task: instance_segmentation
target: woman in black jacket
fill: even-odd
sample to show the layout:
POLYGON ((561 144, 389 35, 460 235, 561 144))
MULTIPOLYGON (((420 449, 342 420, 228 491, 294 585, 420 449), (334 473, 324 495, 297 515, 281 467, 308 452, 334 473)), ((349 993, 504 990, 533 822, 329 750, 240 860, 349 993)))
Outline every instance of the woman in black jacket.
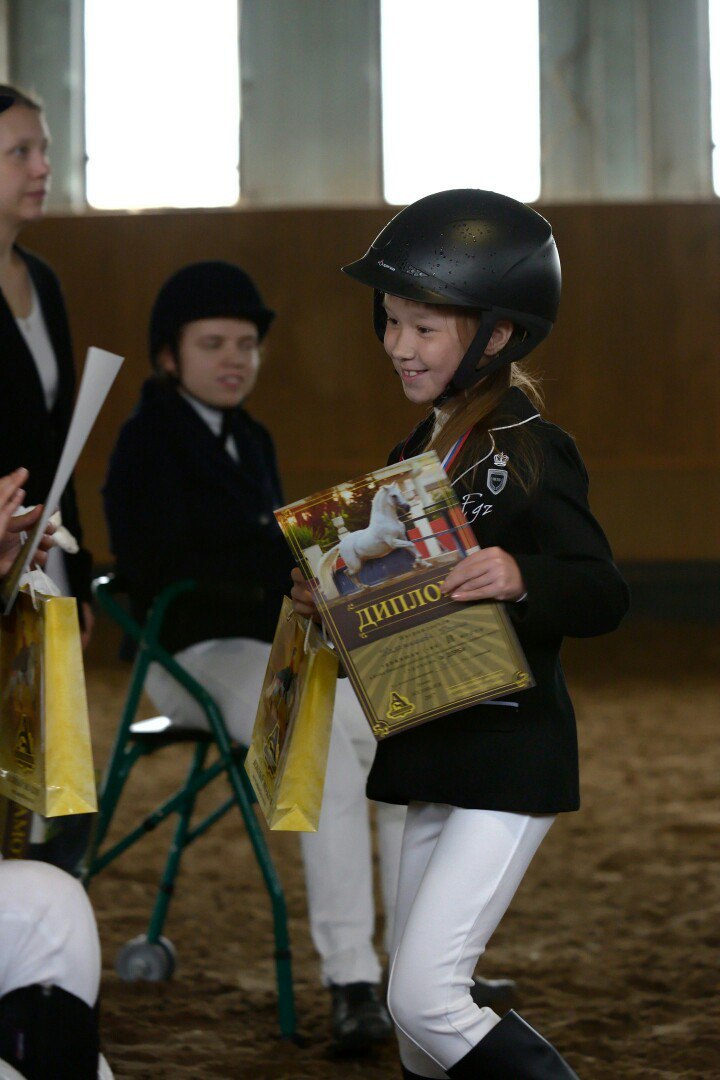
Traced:
MULTIPOLYGON (((50 490, 72 414, 75 385, 75 373, 68 320, 57 277, 45 262, 17 245, 16 238, 25 225, 42 217, 49 184, 48 133, 40 104, 12 86, 0 85, 0 476, 22 466, 29 470, 26 499, 29 504, 43 503, 50 490)), ((81 547, 72 554, 53 549, 46 568, 63 593, 78 598, 85 643, 93 626, 90 604, 91 556, 82 546, 82 536, 72 478, 61 497, 60 507, 63 523, 81 547)))
MULTIPOLYGON (((470 707, 380 741, 368 782, 369 797, 409 805, 402 853, 389 987, 389 1005, 398 1036, 404 1077, 474 1080, 570 1080, 575 1074, 554 1048, 513 1011, 501 1019, 489 1008, 477 1008, 470 993, 472 971, 557 813, 579 808, 576 724, 558 656, 563 635, 589 636, 614 630, 626 612, 628 596, 603 533, 587 507, 587 474, 571 436, 541 418, 536 382, 511 363, 520 360, 551 331, 560 297, 560 265, 550 225, 532 209, 497 193, 466 189, 432 194, 397 214, 362 259, 344 268, 349 275, 375 290, 375 328, 411 401, 434 408, 390 457, 393 462, 430 449, 454 462, 449 473, 480 546, 449 572, 442 590, 458 601, 504 601, 536 680, 533 688, 497 701, 470 707)), ((294 571, 296 608, 308 615, 314 606, 298 571, 294 571)))

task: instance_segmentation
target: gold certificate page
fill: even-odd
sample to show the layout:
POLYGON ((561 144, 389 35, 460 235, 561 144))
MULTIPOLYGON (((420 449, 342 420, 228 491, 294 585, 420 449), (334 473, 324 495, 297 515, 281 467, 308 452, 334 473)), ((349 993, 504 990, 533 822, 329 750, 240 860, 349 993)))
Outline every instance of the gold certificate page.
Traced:
POLYGON ((477 541, 463 514, 454 491, 435 453, 429 452, 328 489, 276 511, 277 519, 314 593, 325 627, 341 657, 376 737, 382 738, 449 712, 532 685, 532 675, 502 605, 491 603, 461 604, 442 595, 441 584, 451 568, 477 547, 477 541))
POLYGON ((392 588, 365 604, 361 599, 332 607, 335 634, 347 652, 346 667, 377 738, 382 738, 448 712, 532 686, 532 677, 501 605, 490 603, 460 604, 443 596, 439 587, 445 572, 429 572, 402 592, 392 588))

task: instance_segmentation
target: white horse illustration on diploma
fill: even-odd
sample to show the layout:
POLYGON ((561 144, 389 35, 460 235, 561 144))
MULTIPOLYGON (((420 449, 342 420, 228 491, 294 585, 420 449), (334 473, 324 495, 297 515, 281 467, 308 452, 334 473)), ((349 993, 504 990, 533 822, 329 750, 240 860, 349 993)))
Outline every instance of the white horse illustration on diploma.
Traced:
POLYGON ((323 593, 328 600, 340 595, 332 579, 332 570, 338 555, 343 559, 350 579, 359 590, 366 587, 357 576, 364 562, 370 559, 380 558, 395 550, 408 550, 414 557, 414 567, 427 565, 425 560, 420 556, 414 544, 406 539, 405 530, 397 515, 410 512, 410 508, 396 482, 379 488, 372 501, 369 525, 363 529, 349 532, 333 547, 322 556, 317 571, 318 582, 323 593))

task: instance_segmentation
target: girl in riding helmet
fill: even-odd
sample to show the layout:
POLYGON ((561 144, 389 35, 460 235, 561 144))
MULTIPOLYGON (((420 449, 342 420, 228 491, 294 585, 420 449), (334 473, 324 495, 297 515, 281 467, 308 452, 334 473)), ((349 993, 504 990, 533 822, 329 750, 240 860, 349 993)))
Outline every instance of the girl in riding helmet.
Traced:
MULTIPOLYGON (((513 1011, 502 1017, 474 1004, 470 991, 473 970, 557 814, 579 808, 576 722, 558 657, 563 636, 595 636, 615 629, 627 610, 628 594, 605 537, 588 506, 586 471, 572 437, 541 417, 536 382, 516 364, 549 334, 557 313, 561 281, 559 260, 550 224, 530 207, 494 192, 463 188, 430 195, 405 208, 385 227, 363 258, 343 268, 350 276, 374 289, 374 323, 408 399, 426 408, 426 416, 389 456, 392 463, 430 449, 451 461, 450 476, 481 548, 451 569, 442 588, 456 601, 504 601, 534 676, 536 686, 503 700, 473 706, 380 741, 368 782, 369 798, 409 805, 401 861, 388 994, 406 1080, 447 1077, 470 1080, 567 1080, 577 1076, 552 1046, 513 1011)), ((311 593, 294 570, 296 608, 306 614, 312 610, 311 593)))

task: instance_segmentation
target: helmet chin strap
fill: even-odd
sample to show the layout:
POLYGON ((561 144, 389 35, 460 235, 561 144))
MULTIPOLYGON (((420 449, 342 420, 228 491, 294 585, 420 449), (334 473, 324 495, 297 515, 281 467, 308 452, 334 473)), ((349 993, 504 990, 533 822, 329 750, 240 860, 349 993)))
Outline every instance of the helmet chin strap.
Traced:
POLYGON ((504 349, 487 362, 478 367, 484 356, 499 316, 490 310, 483 310, 479 327, 450 382, 445 389, 433 403, 434 407, 438 407, 459 393, 470 388, 511 361, 513 357, 504 349))

